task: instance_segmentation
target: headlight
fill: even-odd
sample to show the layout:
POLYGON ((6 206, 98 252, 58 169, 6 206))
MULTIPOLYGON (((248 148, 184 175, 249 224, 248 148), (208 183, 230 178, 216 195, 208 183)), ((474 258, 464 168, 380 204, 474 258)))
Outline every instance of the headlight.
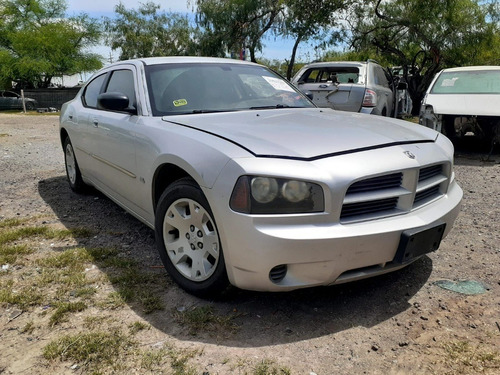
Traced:
POLYGON ((275 199, 278 194, 278 184, 275 178, 260 177, 256 177, 251 179, 251 193, 253 198, 259 203, 268 203, 275 199))
POLYGON ((252 214, 283 214, 320 212, 324 211, 324 196, 322 188, 317 184, 304 181, 277 178, 256 176, 241 176, 238 180, 231 196, 230 203, 230 208, 237 212, 252 214))

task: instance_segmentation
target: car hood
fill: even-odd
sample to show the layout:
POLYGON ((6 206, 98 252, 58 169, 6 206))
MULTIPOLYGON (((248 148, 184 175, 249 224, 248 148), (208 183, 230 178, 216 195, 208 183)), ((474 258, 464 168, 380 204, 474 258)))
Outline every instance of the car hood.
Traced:
POLYGON ((498 103, 500 99, 500 94, 428 94, 424 100, 424 104, 433 106, 433 111, 437 114, 460 115, 467 116, 465 115, 486 116, 500 116, 500 107, 498 103))
POLYGON ((164 121, 206 132, 227 140, 242 147, 256 156, 265 157, 281 157, 303 159, 312 159, 394 145, 424 142, 433 142, 438 135, 435 131, 419 125, 384 117, 323 109, 310 108, 312 109, 282 109, 245 111, 169 116, 162 117, 164 121))

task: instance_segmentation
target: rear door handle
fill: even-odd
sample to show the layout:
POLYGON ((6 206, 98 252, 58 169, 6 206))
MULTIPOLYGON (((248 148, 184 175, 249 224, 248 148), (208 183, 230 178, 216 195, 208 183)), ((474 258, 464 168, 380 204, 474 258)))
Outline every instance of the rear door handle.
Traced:
POLYGON ((93 119, 93 125, 94 127, 98 127, 98 119, 93 119))
POLYGON ((318 86, 321 88, 326 88, 329 86, 325 84, 322 84, 318 86))

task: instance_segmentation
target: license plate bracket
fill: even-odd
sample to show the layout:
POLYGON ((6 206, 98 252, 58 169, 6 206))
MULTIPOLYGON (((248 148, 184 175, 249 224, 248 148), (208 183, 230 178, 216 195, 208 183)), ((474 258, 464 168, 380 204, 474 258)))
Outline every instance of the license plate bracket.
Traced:
POLYGON ((437 250, 443 237, 446 225, 446 223, 441 223, 435 224, 435 223, 428 226, 407 230, 402 233, 399 245, 394 260, 395 263, 402 264, 406 264, 411 262, 417 257, 437 250))

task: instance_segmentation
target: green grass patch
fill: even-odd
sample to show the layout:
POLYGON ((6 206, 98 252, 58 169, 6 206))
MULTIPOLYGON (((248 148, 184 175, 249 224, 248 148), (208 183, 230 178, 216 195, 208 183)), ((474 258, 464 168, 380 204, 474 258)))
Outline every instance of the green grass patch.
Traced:
POLYGON ((75 238, 82 238, 89 237, 93 234, 91 231, 85 228, 59 229, 55 229, 44 226, 29 226, 0 232, 0 245, 10 242, 22 239, 41 236, 46 239, 64 239, 72 237, 75 238))
POLYGON ((36 288, 30 287, 23 287, 17 286, 15 292, 13 288, 14 284, 13 280, 8 280, 5 282, 0 282, 0 303, 5 303, 15 305, 24 310, 31 306, 35 306, 40 304, 43 300, 43 297, 36 288))
POLYGON ((8 264, 11 265, 17 264, 18 258, 24 256, 32 254, 34 251, 26 245, 19 245, 11 246, 4 244, 0 244, 0 265, 8 264))
POLYGON ((458 373, 472 373, 476 374, 483 373, 488 369, 500 369, 500 353, 497 351, 493 351, 487 350, 479 345, 473 346, 469 343, 465 341, 460 341, 456 342, 450 342, 443 345, 447 355, 446 364, 458 373))
POLYGON ((288 375, 292 374, 290 369, 286 367, 278 366, 274 361, 267 359, 265 359, 257 365, 254 369, 253 374, 256 375, 288 375))
POLYGON ((173 313, 174 319, 180 324, 187 327, 190 335, 195 335, 201 332, 234 332, 239 328, 233 321, 237 316, 236 314, 232 314, 225 316, 215 314, 211 305, 204 305, 206 306, 194 307, 182 312, 175 310, 173 313))
POLYGON ((143 308, 145 314, 149 314, 155 311, 160 311, 165 309, 165 307, 159 296, 154 294, 152 291, 146 290, 139 294, 139 302, 142 304, 143 308))
POLYGON ((75 362, 86 365, 90 370, 96 370, 103 366, 109 365, 116 361, 135 344, 126 336, 122 334, 119 330, 106 331, 108 332, 101 331, 68 335, 59 338, 45 346, 42 353, 44 358, 50 361, 58 360, 75 362))
POLYGON ((79 301, 80 302, 67 302, 59 303, 55 311, 50 318, 49 323, 50 326, 54 326, 63 322, 67 320, 67 315, 71 313, 80 312, 86 309, 87 305, 83 302, 79 301))
POLYGON ((142 369, 148 370, 153 373, 162 373, 166 366, 169 365, 174 372, 167 372, 175 375, 198 375, 199 373, 195 368, 189 365, 189 360, 195 356, 198 352, 197 351, 177 350, 173 348, 163 348, 158 350, 150 350, 142 352, 140 364, 142 369))
POLYGON ((123 290, 114 291, 108 294, 105 300, 99 303, 99 305, 101 308, 114 310, 123 307, 126 303, 131 301, 135 295, 134 291, 131 289, 121 289, 123 290))
POLYGON ((132 323, 128 326, 131 334, 135 334, 140 331, 148 329, 150 329, 151 326, 147 324, 140 321, 135 321, 137 322, 132 323))
POLYGON ((0 229, 6 228, 10 228, 21 225, 22 223, 26 221, 26 219, 10 218, 8 219, 7 219, 0 221, 0 229))

